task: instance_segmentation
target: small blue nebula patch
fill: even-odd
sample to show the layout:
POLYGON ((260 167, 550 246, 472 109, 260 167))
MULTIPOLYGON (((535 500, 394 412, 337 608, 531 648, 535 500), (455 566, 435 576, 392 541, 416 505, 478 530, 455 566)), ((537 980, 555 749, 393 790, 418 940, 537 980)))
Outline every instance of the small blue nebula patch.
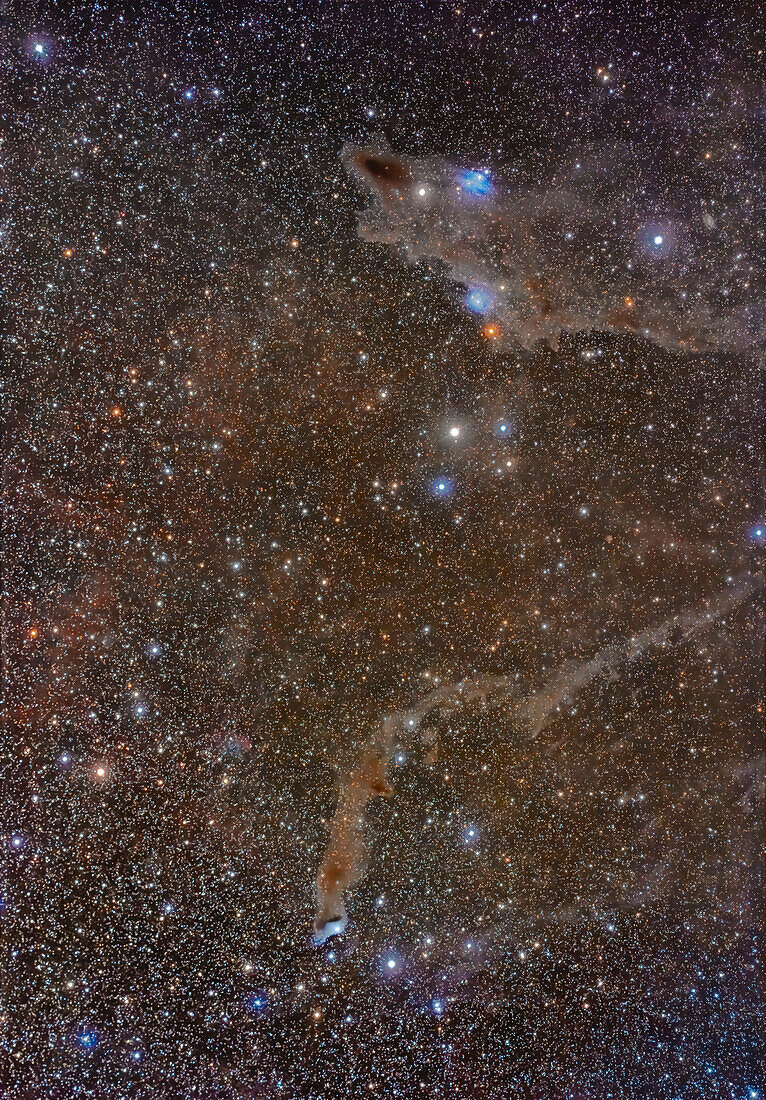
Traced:
POLYGON ((246 1007, 249 1012, 257 1015, 263 1012, 268 1006, 268 996, 263 992, 256 992, 248 995, 246 1002, 246 1007))
POLYGON ((458 182, 460 187, 467 193, 481 196, 489 194, 492 188, 491 179, 487 172, 479 170, 465 170, 458 175, 458 182))
POLYGON ((99 1045, 99 1038, 96 1032, 92 1030, 82 1030, 77 1037, 77 1042, 81 1049, 88 1050, 88 1051, 93 1050, 99 1045))
POLYGON ((473 287, 469 289, 465 299, 465 305, 470 311, 479 314, 484 314, 493 307, 494 300, 491 294, 483 288, 479 287, 473 287))
POLYGON ((332 937, 343 933, 345 929, 347 922, 346 918, 340 918, 338 919, 329 921, 320 928, 315 929, 313 940, 314 944, 318 946, 323 944, 332 937))

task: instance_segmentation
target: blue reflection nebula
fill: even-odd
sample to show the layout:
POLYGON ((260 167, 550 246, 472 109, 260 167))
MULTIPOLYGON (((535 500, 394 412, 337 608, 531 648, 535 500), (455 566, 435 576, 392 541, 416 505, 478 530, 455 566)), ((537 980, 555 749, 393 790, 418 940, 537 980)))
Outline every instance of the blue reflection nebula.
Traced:
POLYGON ((489 292, 481 288, 475 287, 469 289, 468 293, 465 299, 465 304, 469 310, 475 313, 482 314, 486 313, 493 305, 493 299, 489 292))
POLYGON ((476 170, 467 170, 459 174, 459 184, 463 190, 471 194, 480 195, 485 195, 489 193, 492 187, 490 178, 488 173, 476 170))

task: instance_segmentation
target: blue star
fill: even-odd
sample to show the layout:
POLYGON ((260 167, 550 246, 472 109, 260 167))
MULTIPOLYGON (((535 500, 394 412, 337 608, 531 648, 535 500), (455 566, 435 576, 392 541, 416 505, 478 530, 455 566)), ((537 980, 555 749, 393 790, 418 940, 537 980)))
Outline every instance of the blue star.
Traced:
POLYGON ((384 975, 392 976, 398 974, 401 969, 401 960, 395 953, 391 952, 383 957, 380 961, 380 966, 384 975))
POLYGON ((432 480, 430 484, 430 491, 432 495, 438 498, 442 498, 449 497, 452 493, 454 488, 454 484, 451 478, 445 475, 440 475, 432 480))
POLYGON ((667 230, 655 228, 645 229, 644 238, 644 246, 648 249, 650 253, 656 256, 661 256, 667 253, 671 243, 667 230))
POLYGON ((478 838, 478 829, 473 825, 468 825, 463 831, 462 837, 464 845, 472 845, 476 843, 478 838))
POLYGON ((26 38, 24 45, 24 53, 34 62, 43 65, 47 64, 53 57, 54 41, 49 38, 45 35, 37 35, 26 38))
POLYGON ((264 1011, 268 1005, 268 999, 265 993, 259 992, 250 995, 247 999, 246 1006, 249 1011, 257 1015, 264 1011))

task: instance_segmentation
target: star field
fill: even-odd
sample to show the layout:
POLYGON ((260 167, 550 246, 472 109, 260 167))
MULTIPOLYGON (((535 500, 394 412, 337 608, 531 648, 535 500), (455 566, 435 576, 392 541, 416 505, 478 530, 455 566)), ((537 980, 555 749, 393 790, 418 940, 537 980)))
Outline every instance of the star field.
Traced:
POLYGON ((0 1093, 11 1100, 178 1100, 393 1098, 762 1100, 762 840, 764 756, 761 700, 762 422, 766 43, 761 12, 722 5, 612 9, 600 5, 264 0, 246 5, 9 5, 2 49, 4 142, 3 601, 4 713, 0 792, 0 1093))

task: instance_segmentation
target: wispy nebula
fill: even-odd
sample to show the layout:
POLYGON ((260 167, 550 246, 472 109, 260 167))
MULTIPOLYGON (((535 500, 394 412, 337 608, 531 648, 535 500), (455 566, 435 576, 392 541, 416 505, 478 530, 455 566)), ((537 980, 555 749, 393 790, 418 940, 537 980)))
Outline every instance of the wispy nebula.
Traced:
POLYGON ((376 797, 391 797, 394 793, 387 780, 387 769, 400 733, 415 730, 423 719, 437 710, 446 711, 487 699, 504 699, 515 704, 515 718, 527 737, 535 738, 565 705, 569 703, 594 680, 603 675, 613 675, 651 649, 680 643, 724 616, 752 592, 756 582, 749 574, 739 577, 722 593, 678 614, 618 644, 607 646, 589 659, 568 659, 550 674, 540 689, 520 701, 521 688, 516 677, 502 676, 468 679, 443 685, 407 708, 386 713, 361 752, 360 760, 342 785, 325 852, 316 880, 317 903, 314 924, 314 941, 319 944, 345 930, 348 918, 345 902, 346 892, 363 876, 368 852, 365 831, 367 802, 376 797))
POLYGON ((331 936, 344 931, 347 921, 345 893, 363 875, 366 857, 365 820, 367 802, 376 797, 389 797, 394 793, 386 778, 387 768, 401 730, 414 730, 423 718, 433 711, 482 699, 510 686, 511 681, 503 676, 481 680, 468 680, 441 686, 406 710, 391 712, 383 716, 375 732, 363 749, 358 764, 345 781, 340 792, 336 811, 330 826, 330 835, 316 881, 317 904, 314 926, 315 943, 323 943, 331 936))
POLYGON ((685 640, 712 623, 719 620, 754 589, 753 578, 740 578, 730 589, 696 607, 685 611, 616 645, 608 646, 590 658, 567 660, 551 673, 541 688, 527 699, 518 710, 518 717, 534 736, 538 735, 563 707, 573 702, 577 695, 598 677, 615 675, 619 670, 642 656, 646 651, 685 640))
POLYGON ((317 908, 314 926, 316 943, 321 943, 333 935, 343 932, 347 922, 344 895, 362 873, 365 856, 364 828, 366 807, 369 800, 378 796, 390 797, 393 793, 385 778, 386 762, 377 746, 371 744, 364 752, 356 770, 349 775, 340 794, 337 810, 331 825, 329 841, 317 879, 317 908))
MULTIPOLYGON (((410 263, 440 261, 460 291, 465 308, 483 318, 485 336, 530 348, 541 340, 555 347, 562 333, 592 330, 635 334, 665 348, 697 352, 722 349, 743 350, 765 347, 766 235, 746 189, 738 189, 700 152, 688 165, 689 186, 667 188, 659 164, 674 160, 673 131, 659 129, 653 146, 637 143, 566 156, 542 179, 522 178, 520 171, 505 181, 495 181, 488 170, 458 168, 443 159, 404 159, 383 148, 347 148, 343 156, 348 171, 369 193, 373 204, 360 215, 360 233, 364 240, 400 247, 410 263)), ((740 159, 731 165, 742 174, 749 116, 729 108, 725 118, 731 130, 727 156, 740 159)))

